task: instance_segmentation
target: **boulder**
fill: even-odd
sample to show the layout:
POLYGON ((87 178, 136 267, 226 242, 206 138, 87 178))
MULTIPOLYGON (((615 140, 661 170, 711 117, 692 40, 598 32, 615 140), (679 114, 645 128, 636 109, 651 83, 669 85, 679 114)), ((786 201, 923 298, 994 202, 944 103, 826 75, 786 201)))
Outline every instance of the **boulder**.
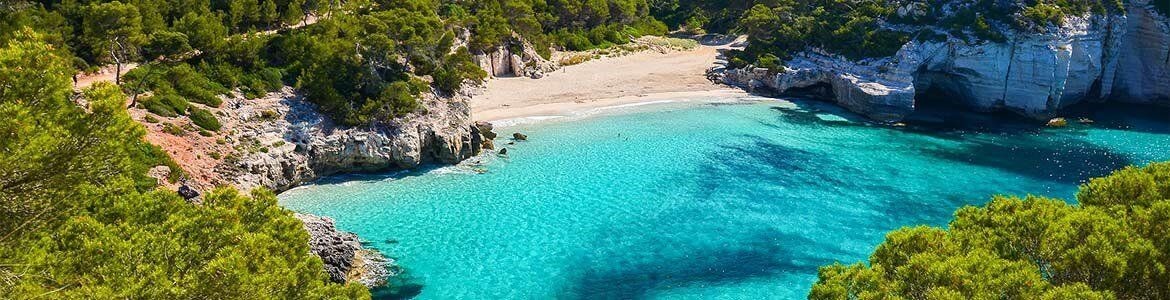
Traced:
POLYGON ((497 135, 493 130, 493 124, 485 121, 477 121, 473 124, 478 129, 480 133, 485 139, 489 140, 496 139, 497 135))
POLYGON ((200 196, 199 192, 187 184, 184 183, 178 187, 177 192, 180 196, 189 201, 196 198, 200 196))
POLYGON ((520 133, 517 132, 513 134, 513 139, 516 140, 524 141, 527 140, 527 135, 520 133))

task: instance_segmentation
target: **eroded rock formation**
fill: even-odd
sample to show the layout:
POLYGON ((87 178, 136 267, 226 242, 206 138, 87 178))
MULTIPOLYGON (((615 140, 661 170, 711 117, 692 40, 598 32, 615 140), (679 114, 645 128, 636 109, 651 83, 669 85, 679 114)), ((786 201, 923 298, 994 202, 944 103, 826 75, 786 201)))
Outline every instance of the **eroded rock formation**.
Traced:
POLYGON ((341 283, 350 282, 357 282, 372 288, 385 285, 387 278, 395 275, 398 269, 394 266, 393 261, 386 258, 377 252, 363 247, 357 236, 351 233, 337 230, 332 219, 299 213, 294 216, 302 221, 304 229, 310 234, 310 251, 322 258, 326 272, 332 281, 341 283))
POLYGON ((832 100, 853 111, 881 121, 897 121, 912 112, 927 93, 940 94, 951 102, 979 111, 1006 110, 1037 119, 1048 119, 1070 105, 1084 101, 1118 101, 1170 105, 1170 22, 1143 0, 1129 2, 1125 15, 1096 15, 1067 18, 1062 26, 1051 28, 1044 33, 1011 33, 1008 42, 973 42, 949 36, 945 41, 910 41, 892 57, 854 61, 813 49, 800 53, 779 72, 763 69, 718 70, 715 80, 757 91, 764 90, 785 93, 816 94, 832 100))
POLYGON ((281 191, 321 177, 339 173, 366 172, 412 168, 424 163, 456 163, 479 153, 481 144, 473 141, 482 139, 469 118, 469 109, 465 98, 443 99, 426 97, 426 113, 418 113, 383 124, 364 128, 337 126, 311 104, 290 89, 263 98, 250 100, 229 99, 225 104, 234 111, 231 117, 236 118, 231 143, 237 145, 235 158, 225 159, 216 171, 243 190, 260 187, 281 191))

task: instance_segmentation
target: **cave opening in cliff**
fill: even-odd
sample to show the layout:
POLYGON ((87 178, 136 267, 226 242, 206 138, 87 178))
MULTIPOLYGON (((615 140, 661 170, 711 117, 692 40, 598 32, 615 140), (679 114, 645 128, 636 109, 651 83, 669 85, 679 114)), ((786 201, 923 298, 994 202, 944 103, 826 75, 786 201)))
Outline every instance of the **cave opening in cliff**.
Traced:
POLYGON ((1026 123, 1024 118, 1005 111, 998 110, 990 111, 978 109, 968 103, 971 92, 965 89, 971 86, 964 77, 942 72, 920 70, 915 77, 914 85, 915 89, 914 110, 904 118, 904 122, 935 127, 961 129, 989 129, 1006 124, 1026 123))
POLYGON ((821 101, 834 101, 835 97, 832 86, 826 82, 821 82, 803 87, 796 87, 790 88, 779 95, 782 96, 786 96, 808 98, 821 101))

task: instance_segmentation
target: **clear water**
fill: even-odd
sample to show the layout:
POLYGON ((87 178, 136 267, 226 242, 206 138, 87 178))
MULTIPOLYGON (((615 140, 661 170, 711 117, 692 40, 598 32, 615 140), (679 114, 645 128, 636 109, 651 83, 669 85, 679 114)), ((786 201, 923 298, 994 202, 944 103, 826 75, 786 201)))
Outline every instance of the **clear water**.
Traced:
POLYGON ((515 126, 498 130, 508 136, 515 131, 527 133, 531 140, 507 146, 508 139, 500 138, 496 143, 509 149, 507 157, 484 156, 461 165, 380 176, 368 175, 335 178, 281 194, 282 204, 291 209, 333 217, 340 228, 355 232, 407 268, 411 281, 422 286, 418 299, 536 299, 553 298, 626 299, 805 299, 819 265, 864 260, 888 230, 915 224, 945 225, 957 207, 986 202, 991 194, 1039 194, 1071 198, 1078 182, 1123 166, 1170 159, 1170 129, 1165 112, 1110 112, 1094 115, 1098 123, 1054 129, 1002 121, 975 120, 963 126, 894 127, 870 125, 823 103, 763 101, 746 103, 680 103, 621 109, 622 113, 515 126))

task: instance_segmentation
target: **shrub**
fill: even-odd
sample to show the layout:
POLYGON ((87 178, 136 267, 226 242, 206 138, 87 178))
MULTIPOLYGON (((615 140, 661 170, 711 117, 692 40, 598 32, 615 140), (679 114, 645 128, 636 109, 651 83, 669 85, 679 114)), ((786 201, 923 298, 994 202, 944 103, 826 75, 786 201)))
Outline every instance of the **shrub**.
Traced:
POLYGON ((185 130, 182 129, 182 128, 171 123, 165 123, 164 122, 162 131, 169 134, 177 136, 181 136, 185 135, 185 130))
POLYGON ((180 114, 172 107, 160 101, 159 97, 149 97, 139 101, 139 105, 144 108, 149 112, 159 116, 168 117, 175 117, 180 114))
POLYGON ((204 129, 212 131, 216 131, 220 129, 221 125, 217 118, 213 115, 210 111, 202 109, 192 107, 190 111, 189 117, 194 124, 204 129))
POLYGON ((809 299, 856 299, 874 295, 909 299, 941 297, 951 299, 1161 299, 1170 294, 1166 266, 1170 265, 1170 253, 1164 251, 1170 238, 1170 231, 1165 230, 1170 221, 1170 163, 1155 163, 1143 168, 1130 167, 1082 185, 1077 196, 1080 205, 1072 205, 1063 200, 1032 196, 1024 198, 997 196, 982 207, 964 207, 957 211, 947 230, 922 226, 903 228, 889 233, 869 258, 869 264, 859 263, 847 266, 839 263, 820 268, 817 281, 809 295, 809 299))
POLYGON ((1032 6, 1025 8, 1022 13, 1024 17, 1032 23, 1040 26, 1053 25, 1061 25, 1065 16, 1059 7, 1051 4, 1040 2, 1032 6))

